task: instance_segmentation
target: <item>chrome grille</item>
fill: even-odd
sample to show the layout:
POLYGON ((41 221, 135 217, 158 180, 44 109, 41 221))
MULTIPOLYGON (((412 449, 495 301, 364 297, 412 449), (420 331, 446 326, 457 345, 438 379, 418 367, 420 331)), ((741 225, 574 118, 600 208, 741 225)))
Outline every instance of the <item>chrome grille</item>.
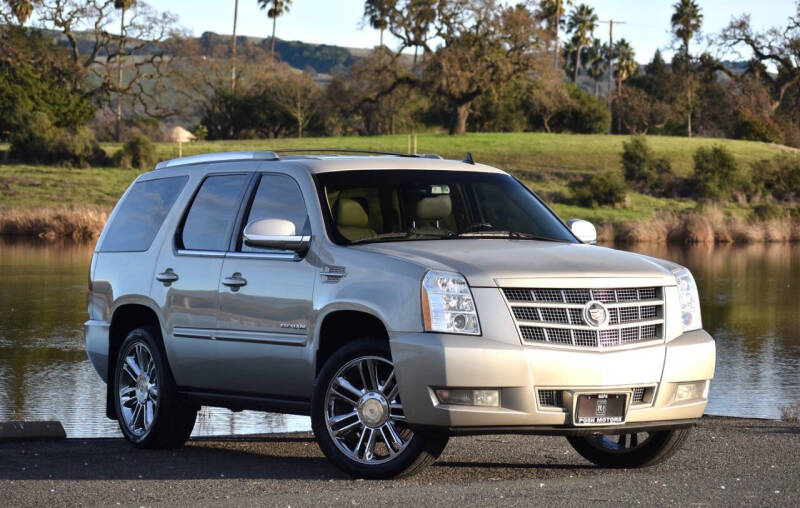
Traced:
POLYGON ((664 327, 664 312, 663 289, 659 287, 639 288, 562 289, 544 288, 504 288, 503 293, 510 307, 523 341, 590 348, 605 348, 662 339, 664 327), (606 307, 609 314, 608 325, 601 329, 590 326, 583 319, 583 308, 589 301, 601 301, 606 307))

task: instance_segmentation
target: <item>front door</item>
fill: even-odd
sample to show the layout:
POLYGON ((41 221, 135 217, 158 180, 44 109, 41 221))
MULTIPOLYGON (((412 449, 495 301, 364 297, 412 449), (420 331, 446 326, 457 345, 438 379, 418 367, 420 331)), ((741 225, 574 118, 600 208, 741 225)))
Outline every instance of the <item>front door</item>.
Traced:
POLYGON ((217 318, 219 277, 232 232, 251 174, 208 175, 202 182, 176 233, 174 242, 165 242, 159 257, 153 291, 154 298, 162 304, 165 317, 165 343, 172 372, 178 385, 189 388, 212 388, 217 384, 216 371, 217 346, 213 339, 217 318))
POLYGON ((219 307, 215 337, 220 356, 220 375, 225 377, 224 386, 229 391, 287 398, 308 398, 313 375, 306 346, 309 339, 314 283, 318 270, 305 259, 294 252, 268 249, 246 245, 241 240, 242 228, 251 222, 264 219, 285 219, 294 223, 296 234, 310 235, 306 206, 297 183, 287 175, 266 173, 261 175, 252 199, 237 232, 239 240, 224 260, 219 285, 219 307))

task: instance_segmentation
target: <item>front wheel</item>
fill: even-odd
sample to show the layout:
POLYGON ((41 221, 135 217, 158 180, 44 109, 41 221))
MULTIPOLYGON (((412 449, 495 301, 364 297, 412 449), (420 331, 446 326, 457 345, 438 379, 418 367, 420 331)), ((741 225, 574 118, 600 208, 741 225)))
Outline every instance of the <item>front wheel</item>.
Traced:
POLYGON ((389 348, 386 339, 358 339, 346 345, 332 356, 324 365, 316 381, 312 401, 312 427, 321 450, 336 466, 354 477, 377 479, 412 475, 435 461, 447 444, 447 436, 422 434, 411 429, 406 422, 389 348))
POLYGON ((566 438, 580 455, 599 466, 613 468, 632 468, 652 466, 662 462, 672 456, 683 444, 690 432, 691 428, 683 428, 663 431, 633 433, 614 435, 572 436, 566 438))

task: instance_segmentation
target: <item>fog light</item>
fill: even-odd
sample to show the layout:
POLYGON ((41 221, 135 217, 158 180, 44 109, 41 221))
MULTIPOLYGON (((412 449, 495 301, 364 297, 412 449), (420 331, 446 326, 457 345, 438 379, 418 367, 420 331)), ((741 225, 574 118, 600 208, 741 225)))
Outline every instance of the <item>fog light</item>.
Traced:
POLYGON ((437 397, 442 404, 490 407, 500 407, 500 401, 499 390, 490 390, 452 389, 435 389, 437 397))
POLYGON ((675 395, 675 402, 704 398, 705 387, 706 383, 704 380, 700 382, 684 383, 678 385, 675 395))

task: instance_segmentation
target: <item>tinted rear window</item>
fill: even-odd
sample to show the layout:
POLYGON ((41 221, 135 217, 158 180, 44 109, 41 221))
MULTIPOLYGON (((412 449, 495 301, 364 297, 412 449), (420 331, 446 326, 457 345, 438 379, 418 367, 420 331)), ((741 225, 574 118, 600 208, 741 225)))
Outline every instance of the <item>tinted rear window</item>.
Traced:
POLYGON ((181 242, 184 249, 193 250, 226 251, 237 212, 241 204, 242 197, 251 175, 240 174, 211 176, 204 180, 196 196, 186 217, 181 237, 181 242))
POLYGON ((113 221, 107 231, 100 250, 104 252, 123 252, 144 251, 148 250, 172 206, 187 180, 187 175, 136 182, 121 204, 113 221))

